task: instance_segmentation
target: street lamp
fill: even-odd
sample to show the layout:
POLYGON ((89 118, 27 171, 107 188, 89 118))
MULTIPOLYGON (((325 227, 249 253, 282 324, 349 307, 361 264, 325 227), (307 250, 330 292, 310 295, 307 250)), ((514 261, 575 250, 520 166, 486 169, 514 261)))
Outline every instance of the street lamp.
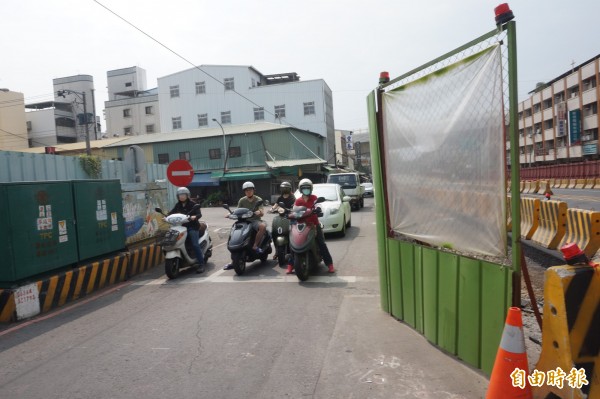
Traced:
POLYGON ((223 174, 225 174, 226 168, 227 157, 226 156, 226 145, 225 132, 223 127, 221 123, 220 123, 214 118, 213 117, 212 121, 216 122, 220 127, 222 131, 223 137, 223 153, 224 159, 223 174))
POLYGON ((86 92, 79 92, 67 89, 57 91, 57 95, 66 98, 65 94, 73 94, 80 98, 83 103, 85 123, 86 150, 86 153, 89 157, 91 154, 90 141, 89 137, 88 118, 87 114, 86 97, 86 92))

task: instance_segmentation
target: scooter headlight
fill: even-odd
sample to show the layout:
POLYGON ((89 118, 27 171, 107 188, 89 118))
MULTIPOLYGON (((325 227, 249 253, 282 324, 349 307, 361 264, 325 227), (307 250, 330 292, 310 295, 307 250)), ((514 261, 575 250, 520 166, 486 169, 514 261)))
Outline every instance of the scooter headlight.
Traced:
POLYGON ((285 209, 284 209, 280 207, 278 208, 278 212, 281 216, 282 215, 285 213, 285 209))
POLYGON ((251 211, 249 211, 243 214, 243 218, 249 218, 253 216, 253 212, 251 211))

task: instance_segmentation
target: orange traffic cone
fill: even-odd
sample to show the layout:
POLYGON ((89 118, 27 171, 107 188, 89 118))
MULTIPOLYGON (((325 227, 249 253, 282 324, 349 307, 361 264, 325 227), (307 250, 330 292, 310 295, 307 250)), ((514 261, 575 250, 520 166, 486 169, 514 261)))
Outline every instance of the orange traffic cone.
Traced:
POLYGON ((529 370, 524 338, 521 311, 518 307, 510 307, 508 313, 504 329, 492 372, 486 396, 486 399, 514 399, 518 398, 527 399, 532 399, 531 387, 528 383, 529 370))

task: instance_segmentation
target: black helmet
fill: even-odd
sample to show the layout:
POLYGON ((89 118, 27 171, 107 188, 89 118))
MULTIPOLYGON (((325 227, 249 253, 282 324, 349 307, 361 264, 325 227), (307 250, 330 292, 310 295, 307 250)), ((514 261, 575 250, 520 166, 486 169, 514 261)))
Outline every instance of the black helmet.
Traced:
POLYGON ((292 187, 291 183, 287 181, 283 181, 280 185, 280 189, 283 194, 287 194, 291 193, 292 187))

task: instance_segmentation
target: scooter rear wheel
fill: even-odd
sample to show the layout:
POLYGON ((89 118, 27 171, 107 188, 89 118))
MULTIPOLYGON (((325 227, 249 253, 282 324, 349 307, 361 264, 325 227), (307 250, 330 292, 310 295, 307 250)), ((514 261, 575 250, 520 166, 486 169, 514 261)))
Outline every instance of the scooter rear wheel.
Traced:
POLYGON ((232 254, 232 263, 234 267, 234 270, 237 275, 241 275, 244 274, 246 267, 246 263, 244 259, 244 256, 242 252, 237 252, 232 254))
POLYGON ((300 281, 304 281, 308 280, 309 276, 309 256, 311 255, 307 252, 303 254, 296 254, 294 257, 294 265, 295 273, 297 277, 300 281))
POLYGON ((165 273, 169 279, 174 279, 178 277, 180 269, 180 258, 173 258, 171 259, 166 259, 165 262, 165 273))

